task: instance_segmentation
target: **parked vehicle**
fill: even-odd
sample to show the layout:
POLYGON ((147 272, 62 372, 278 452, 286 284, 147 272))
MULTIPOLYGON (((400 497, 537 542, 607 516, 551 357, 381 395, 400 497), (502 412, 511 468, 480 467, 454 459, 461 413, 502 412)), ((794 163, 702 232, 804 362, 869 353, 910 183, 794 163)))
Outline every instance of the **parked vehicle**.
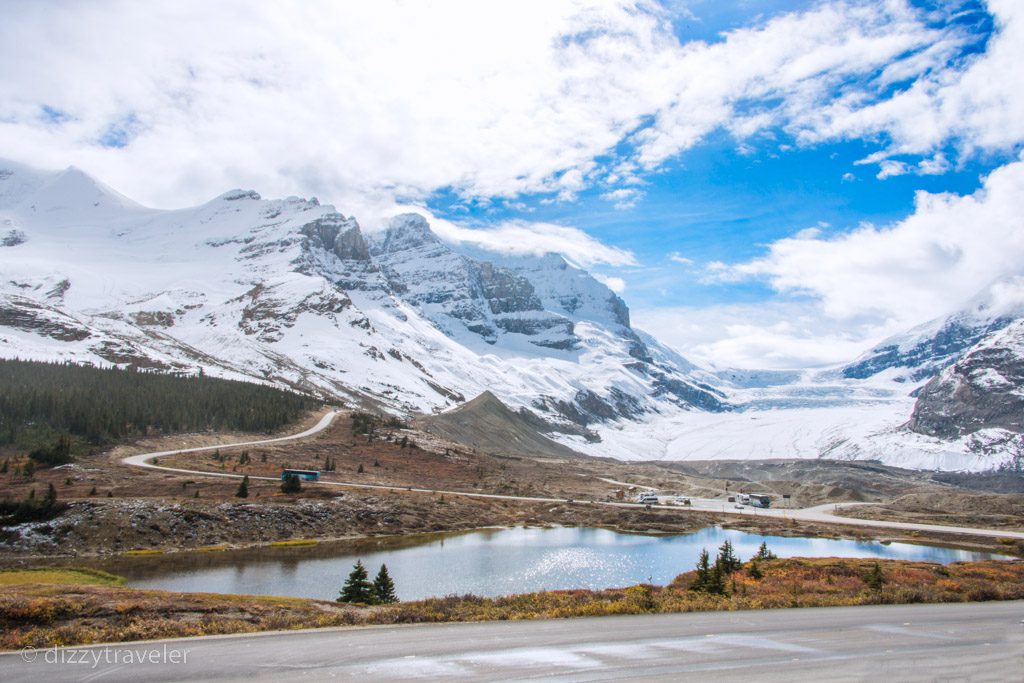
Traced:
POLYGON ((659 501, 657 494, 650 492, 644 492, 639 495, 637 499, 638 502, 644 504, 657 504, 659 501))

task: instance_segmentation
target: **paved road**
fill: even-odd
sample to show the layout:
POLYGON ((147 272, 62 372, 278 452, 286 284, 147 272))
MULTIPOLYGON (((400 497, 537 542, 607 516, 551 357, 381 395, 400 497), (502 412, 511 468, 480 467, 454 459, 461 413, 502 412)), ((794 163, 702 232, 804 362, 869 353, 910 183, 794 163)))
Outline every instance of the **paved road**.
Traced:
POLYGON ((190 639, 59 650, 44 650, 0 655, 0 680, 57 683, 61 681, 283 681, 356 680, 375 682, 413 680, 494 681, 517 680, 586 681, 639 680, 647 681, 726 680, 775 681, 1021 681, 1024 677, 1024 602, 831 608, 613 617, 526 622, 497 622, 309 631, 190 639), (128 657, 154 657, 156 662, 126 663, 128 657))
MULTIPOLYGON (((860 503, 834 505, 830 504, 801 509, 760 509, 747 506, 741 509, 720 500, 692 498, 693 506, 658 506, 682 511, 696 510, 743 516, 763 516, 843 525, 911 531, 920 531, 962 535, 1024 539, 1024 533, 1000 529, 988 529, 860 519, 839 516, 831 513, 841 507, 864 504, 860 503)), ((240 474, 167 467, 150 462, 155 458, 182 453, 191 453, 238 447, 247 447, 307 438, 315 435, 330 426, 339 411, 332 411, 325 414, 315 426, 294 435, 269 439, 139 454, 123 458, 123 464, 157 470, 203 476, 241 479, 244 475, 240 474)), ((492 494, 412 487, 399 487, 351 482, 322 480, 319 484, 346 488, 439 493, 446 495, 550 503, 567 503, 561 498, 492 494)), ((635 503, 577 500, 573 504, 586 505, 602 505, 616 507, 643 507, 635 503)), ((274 477, 249 476, 250 479, 276 481, 274 477)), ((623 486, 630 484, 607 479, 601 480, 623 486)))

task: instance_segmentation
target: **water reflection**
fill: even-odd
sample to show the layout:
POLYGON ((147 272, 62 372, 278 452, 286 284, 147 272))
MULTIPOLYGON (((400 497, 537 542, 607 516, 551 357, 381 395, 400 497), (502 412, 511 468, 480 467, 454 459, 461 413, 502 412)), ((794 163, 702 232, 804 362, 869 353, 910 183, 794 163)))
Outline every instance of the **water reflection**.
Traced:
POLYGON ((1003 557, 990 554, 921 545, 810 538, 772 537, 712 527, 684 536, 643 536, 590 528, 516 529, 489 530, 459 534, 278 549, 266 549, 218 553, 185 553, 157 558, 127 558, 105 565, 106 569, 128 577, 130 586, 170 590, 280 595, 335 599, 354 561, 361 558, 372 575, 386 562, 402 600, 466 593, 489 596, 538 590, 624 586, 650 580, 661 585, 694 566, 703 547, 712 552, 728 538, 743 560, 753 555, 764 540, 778 556, 873 558, 906 559, 945 563, 1003 557))

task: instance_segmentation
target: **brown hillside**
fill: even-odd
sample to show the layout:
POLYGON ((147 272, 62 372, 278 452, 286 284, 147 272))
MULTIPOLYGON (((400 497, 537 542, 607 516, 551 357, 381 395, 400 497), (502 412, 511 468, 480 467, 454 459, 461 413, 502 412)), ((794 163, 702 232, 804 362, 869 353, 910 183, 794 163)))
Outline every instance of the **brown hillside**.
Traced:
POLYGON ((416 427, 438 436, 492 455, 535 456, 566 458, 582 457, 579 453, 542 435, 524 418, 511 410, 488 390, 475 398, 450 412, 419 418, 416 422, 416 427))

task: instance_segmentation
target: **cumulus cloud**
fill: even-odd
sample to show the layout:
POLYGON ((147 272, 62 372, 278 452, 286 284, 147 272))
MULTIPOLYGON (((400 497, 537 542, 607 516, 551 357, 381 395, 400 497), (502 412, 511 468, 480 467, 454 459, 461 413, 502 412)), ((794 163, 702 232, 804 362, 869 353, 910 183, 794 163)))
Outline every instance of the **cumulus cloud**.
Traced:
POLYGON ((1019 160, 994 170, 972 195, 917 193, 914 214, 889 226, 864 225, 849 233, 827 238, 802 235, 773 242, 764 257, 718 269, 722 276, 732 280, 752 277, 765 278, 780 293, 808 295, 821 302, 824 313, 840 321, 866 316, 899 322, 907 326, 950 313, 997 278, 1020 272, 1024 257, 1024 216, 1020 209, 1024 196, 1024 160, 1019 160))
POLYGON ((896 69, 907 78, 940 67, 967 39, 956 31, 929 28, 906 2, 894 1, 882 3, 840 2, 825 4, 807 12, 784 14, 760 26, 728 32, 721 43, 683 45, 652 86, 669 96, 660 104, 653 125, 637 133, 638 157, 643 166, 652 167, 702 141, 709 133, 725 125, 736 137, 745 138, 772 127, 792 127, 810 136, 821 124, 815 112, 837 100, 862 102, 880 97, 896 69))
MULTIPOLYGON (((231 0, 213 5, 191 1, 61 3, 44 0, 8 5, 0 29, 0 60, 10 65, 0 76, 0 147, 9 158, 49 166, 79 165, 147 204, 169 206, 198 201, 234 186, 254 187, 267 195, 314 194, 342 204, 355 196, 421 198, 443 187, 469 197, 507 197, 540 191, 565 202, 597 183, 619 208, 628 208, 641 194, 617 195, 642 179, 638 177, 722 127, 743 140, 774 126, 798 125, 801 134, 834 137, 857 127, 842 122, 889 81, 940 73, 966 40, 956 29, 933 29, 906 0, 833 2, 724 34, 721 41, 680 43, 670 21, 686 8, 637 0, 495 3, 449 1, 433 4, 387 0, 364 5, 316 0, 298 3, 231 0), (823 105, 832 106, 828 116, 811 116, 823 105)), ((980 104, 1015 95, 1005 87, 987 83, 987 98, 971 104, 980 118, 980 104)), ((1012 2, 993 3, 1009 31, 1012 2)))
POLYGON ((659 10, 630 2, 422 3, 384 0, 365 5, 314 0, 298 3, 231 0, 218 4, 156 0, 144 3, 19 3, 6 7, 0 30, 0 59, 10 66, 0 77, 0 146, 7 156, 52 167, 76 163, 148 203, 167 206, 197 201, 235 185, 254 186, 266 194, 318 194, 339 201, 352 194, 380 192, 394 196, 421 196, 443 186, 478 196, 510 196, 520 192, 549 191, 570 198, 587 183, 592 161, 635 127, 650 103, 638 99, 630 75, 647 70, 672 39, 659 10))
POLYGON ((689 359, 705 366, 721 368, 784 369, 828 366, 851 360, 875 343, 900 330, 895 326, 862 321, 839 328, 817 305, 804 302, 767 302, 755 304, 739 304, 703 307, 640 308, 632 310, 632 319, 637 326, 652 333, 660 340, 676 348, 689 359))
MULTIPOLYGON (((558 253, 574 264, 584 268, 596 265, 625 266, 639 265, 630 251, 603 244, 577 228, 544 222, 508 221, 487 228, 469 228, 436 217, 421 208, 416 210, 428 218, 434 232, 447 241, 471 245, 478 248, 507 254, 541 256, 548 253, 558 253)), ((604 282, 615 291, 625 290, 625 282, 618 278, 604 278, 604 282)))
MULTIPOLYGON (((1018 0, 988 0, 987 7, 995 19, 996 30, 984 51, 964 59, 958 67, 921 69, 905 59, 887 68, 891 81, 903 80, 911 74, 899 70, 904 67, 918 74, 912 83, 888 97, 867 100, 862 93, 852 93, 807 113, 794 123, 800 138, 806 142, 839 139, 855 139, 885 134, 891 140, 887 154, 927 154, 951 142, 964 154, 1012 148, 1024 139, 1024 37, 1024 5, 1018 0)), ((920 55, 936 55, 941 64, 943 43, 936 43, 920 55)))

